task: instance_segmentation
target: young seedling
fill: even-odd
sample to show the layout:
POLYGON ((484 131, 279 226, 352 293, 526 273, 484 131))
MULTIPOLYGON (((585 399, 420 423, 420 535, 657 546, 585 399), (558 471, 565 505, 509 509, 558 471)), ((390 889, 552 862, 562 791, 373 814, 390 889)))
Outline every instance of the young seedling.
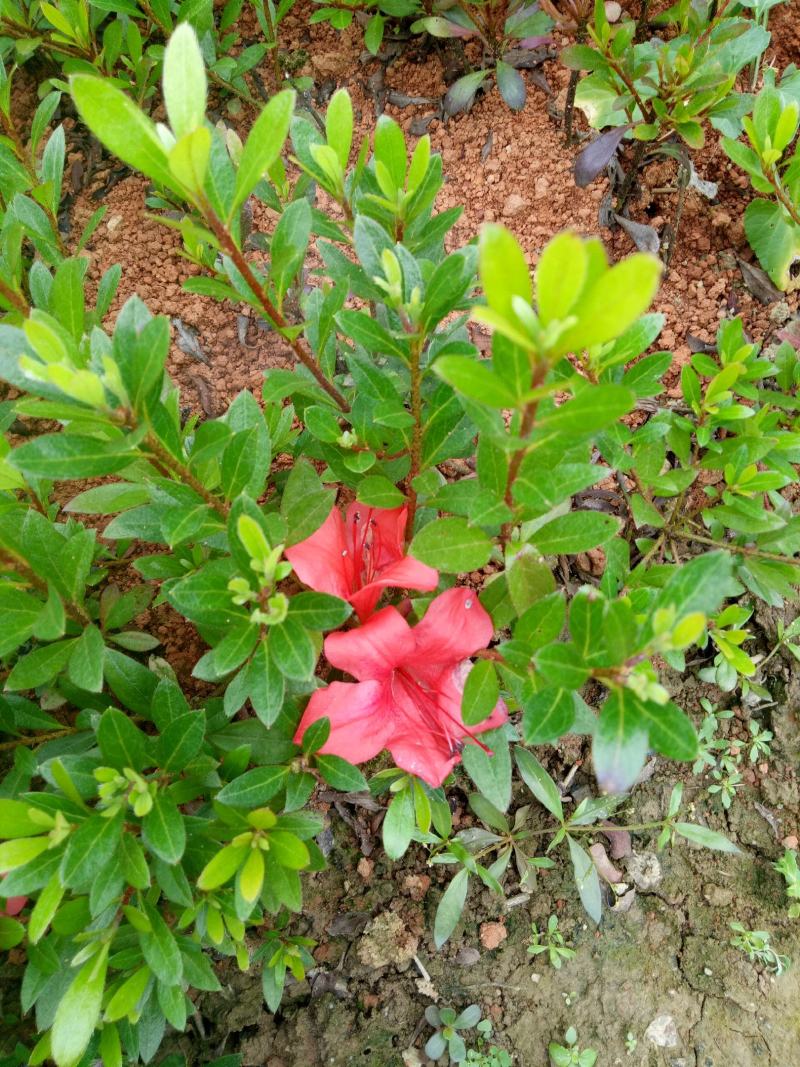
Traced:
POLYGON ((739 922, 731 922, 730 927, 735 935, 731 940, 731 945, 745 953, 750 961, 764 966, 767 971, 779 976, 791 965, 788 956, 778 954, 771 944, 770 934, 766 931, 749 930, 745 925, 739 922))
POLYGON ((797 918, 800 914, 800 869, 797 862, 797 851, 787 848, 780 860, 774 864, 775 869, 782 874, 786 883, 786 894, 792 902, 789 906, 788 911, 789 918, 797 918))
POLYGON ((596 1050, 589 1048, 581 1050, 578 1046, 578 1037, 575 1028, 570 1026, 565 1034, 565 1045, 554 1042, 549 1043, 548 1050, 552 1067, 594 1067, 598 1054, 596 1050))
POLYGON ((433 1060, 437 1060, 447 1052, 451 1064, 464 1062, 467 1058, 467 1047, 461 1032, 477 1027, 481 1019, 481 1010, 477 1004, 472 1004, 458 1014, 454 1008, 429 1005, 425 1011, 425 1019, 434 1028, 434 1032, 425 1044, 425 1054, 433 1060))
POLYGON ((531 942, 527 949, 529 955, 535 956, 547 952, 550 965, 555 969, 560 969, 564 961, 574 958, 575 950, 567 944, 562 933, 558 930, 558 917, 552 913, 548 918, 546 930, 540 932, 536 925, 532 924, 532 935, 531 942))

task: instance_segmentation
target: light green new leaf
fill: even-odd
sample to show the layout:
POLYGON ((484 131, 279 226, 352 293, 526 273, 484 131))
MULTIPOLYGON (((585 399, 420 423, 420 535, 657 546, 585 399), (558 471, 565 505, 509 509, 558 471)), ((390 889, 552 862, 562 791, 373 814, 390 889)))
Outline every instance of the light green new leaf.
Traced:
POLYGON ((181 22, 168 41, 164 54, 163 69, 163 95, 169 121, 173 132, 178 140, 203 124, 205 118, 207 86, 204 61, 195 32, 189 22, 181 22))
POLYGON ((283 90, 270 99, 253 125, 242 152, 236 179, 236 189, 230 213, 231 218, 252 192, 258 183, 279 156, 287 136, 295 102, 295 93, 291 90, 283 90))
POLYGON ((71 94, 82 120, 111 153, 152 180, 159 182, 180 193, 180 188, 170 173, 166 152, 154 125, 130 99, 108 79, 81 73, 70 77, 71 94))
POLYGON ((89 1043, 99 1018, 105 983, 110 942, 106 942, 96 956, 86 962, 78 973, 61 999, 56 1010, 51 1032, 51 1055, 58 1067, 73 1067, 79 1062, 89 1043))
POLYGON ((646 254, 634 254, 606 271, 582 294, 580 304, 576 308, 578 322, 558 338, 553 355, 577 352, 613 340, 625 332, 637 318, 647 310, 657 290, 662 268, 661 262, 653 256, 646 254))
POLYGON ((529 305, 532 300, 532 289, 529 269, 520 245, 511 232, 498 224, 487 224, 482 227, 479 242, 479 277, 489 307, 504 317, 517 320, 512 308, 512 296, 518 296, 529 305))
POLYGON ((535 297, 538 312, 543 325, 566 318, 580 297, 586 279, 587 269, 587 256, 583 241, 573 233, 568 231, 558 235, 545 246, 537 264, 535 274, 535 297))

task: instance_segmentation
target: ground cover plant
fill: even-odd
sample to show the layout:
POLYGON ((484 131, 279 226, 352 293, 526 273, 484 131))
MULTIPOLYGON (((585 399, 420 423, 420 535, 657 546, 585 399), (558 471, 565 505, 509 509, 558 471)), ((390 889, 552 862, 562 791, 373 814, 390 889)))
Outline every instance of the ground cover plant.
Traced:
MULTIPOLYGON (((232 56, 241 10, 79 8, 68 35, 59 9, 3 10, 6 56, 37 63, 38 104, 22 118, 14 105, 12 65, 0 84, 2 192, 0 240, 0 610, 0 761, 0 947, 21 965, 19 1035, 7 1063, 155 1063, 187 1027, 202 1027, 201 997, 223 994, 233 972, 256 974, 264 1007, 273 1015, 319 966, 305 920, 330 852, 328 808, 372 810, 387 862, 415 862, 441 878, 426 919, 434 947, 445 952, 484 896, 506 910, 537 899, 557 866, 572 872, 571 900, 591 929, 631 907, 630 887, 614 864, 619 839, 650 841, 655 855, 739 854, 732 822, 749 766, 768 764, 780 726, 764 666, 784 650, 792 661, 800 531, 796 514, 798 344, 791 328, 767 346, 732 312, 676 371, 664 314, 653 310, 665 266, 646 243, 613 261, 601 239, 554 227, 531 265, 511 229, 491 221, 463 245, 454 236, 460 208, 438 209, 445 182, 442 157, 385 113, 364 138, 350 92, 337 88, 321 106, 284 78, 277 33, 290 8, 259 7, 253 16, 265 39, 232 56), (183 293, 248 311, 290 356, 213 416, 192 409, 169 367, 170 321, 133 294, 109 315, 125 277, 117 265, 92 278, 90 249, 105 216, 101 206, 78 233, 62 226, 68 129, 78 128, 148 184, 147 205, 193 269, 183 293), (161 609, 194 631, 203 650, 181 677, 149 620, 161 609), (757 714, 734 739, 735 712, 704 699, 705 719, 681 693, 693 672, 724 701, 732 694, 757 714), (593 778, 579 793, 553 769, 552 751, 574 739, 593 778), (642 813, 630 795, 656 764, 666 766, 667 790, 642 813), (266 59, 278 90, 257 105, 245 75, 266 59), (237 130, 219 119, 219 99, 250 109, 237 130), (779 618, 770 651, 762 651, 756 623, 772 612, 779 618), (707 777, 708 815, 688 793, 692 774, 707 777)), ((756 69, 767 42, 766 11, 677 6, 658 19, 665 41, 645 39, 652 13, 614 25, 600 3, 593 15, 564 9, 563 29, 589 38, 566 51, 576 105, 602 133, 578 157, 581 179, 595 180, 629 135, 634 155, 617 191, 621 219, 646 161, 641 144, 679 161, 682 190, 709 122, 759 194, 744 211, 745 234, 779 290, 795 288, 798 107, 791 70, 781 79, 756 69)), ((426 14, 413 28, 441 38, 479 32, 505 103, 521 108, 525 80, 507 60, 508 38, 550 32, 559 12, 466 7, 426 14)), ((480 1004, 437 999, 421 962, 419 1049, 446 1062, 513 1063, 480 1004)), ((538 920, 524 922, 525 966, 570 972, 576 940, 547 899, 538 920)), ((787 969, 775 935, 734 920, 723 941, 768 974, 787 969)), ((552 1027, 538 1054, 556 1063, 595 1063, 594 1037, 571 1026, 552 1027)), ((449 89, 466 107, 489 75, 482 66, 449 89)), ((787 844, 774 870, 796 898, 796 852, 787 844)))

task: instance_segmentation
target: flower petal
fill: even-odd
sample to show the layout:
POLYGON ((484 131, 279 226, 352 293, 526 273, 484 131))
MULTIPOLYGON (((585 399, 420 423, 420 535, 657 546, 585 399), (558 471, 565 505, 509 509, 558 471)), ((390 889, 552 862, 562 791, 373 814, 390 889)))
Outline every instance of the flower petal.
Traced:
POLYGON ((370 616, 383 590, 390 587, 428 591, 436 588, 438 581, 438 571, 408 556, 404 556, 382 569, 375 579, 348 598, 362 622, 370 616))
POLYGON ((324 641, 325 655, 330 663, 361 681, 371 680, 386 681, 397 666, 403 664, 413 652, 415 644, 412 630, 399 612, 393 607, 387 607, 370 617, 364 625, 352 630, 330 634, 324 641))
POLYGON ((347 600, 353 590, 353 561, 347 549, 343 519, 339 510, 334 507, 320 528, 308 538, 285 550, 285 555, 300 580, 314 590, 331 594, 347 600))
POLYGON ((353 763, 360 763, 372 758, 385 748, 393 730, 394 720, 391 703, 387 699, 386 686, 378 682, 367 681, 356 684, 352 683, 333 682, 327 688, 316 690, 311 697, 293 739, 299 744, 307 728, 314 722, 324 717, 330 719, 331 731, 328 739, 320 751, 325 754, 337 755, 353 763))
POLYGON ((375 569, 383 568, 405 555, 405 530, 407 514, 407 506, 392 509, 370 508, 355 502, 348 507, 345 518, 348 533, 354 533, 358 527, 359 533, 371 526, 370 538, 374 555, 373 562, 375 569))
POLYGON ((452 714, 444 713, 440 693, 426 691, 412 679, 397 675, 392 686, 392 697, 395 709, 395 729, 387 745, 397 766, 421 778, 433 786, 438 786, 460 759, 460 717, 454 720, 452 714))
POLYGON ((408 658, 407 665, 422 678, 434 681, 446 666, 454 666, 487 646, 493 635, 493 625, 490 617, 480 603, 476 592, 470 588, 458 587, 446 591, 433 600, 421 622, 414 628, 415 646, 413 655, 408 658))

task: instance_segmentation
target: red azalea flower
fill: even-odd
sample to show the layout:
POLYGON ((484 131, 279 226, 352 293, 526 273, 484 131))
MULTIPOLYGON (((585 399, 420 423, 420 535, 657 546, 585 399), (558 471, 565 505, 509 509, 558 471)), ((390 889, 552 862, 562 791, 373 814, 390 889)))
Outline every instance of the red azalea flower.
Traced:
POLYGON ((472 590, 456 587, 435 598, 422 621, 412 629, 395 607, 385 607, 358 629, 330 634, 325 641, 325 655, 331 664, 359 679, 357 683, 335 682, 313 693, 294 737, 298 743, 311 723, 325 716, 331 721, 331 734, 320 752, 338 755, 353 763, 362 763, 388 748, 397 766, 437 787, 461 758, 465 741, 481 744, 474 735, 501 725, 507 718, 506 706, 500 700, 491 715, 471 731, 464 723, 461 714, 462 691, 470 666, 468 658, 488 645, 493 633, 492 621, 472 590))
POLYGON ((332 594, 350 602, 362 623, 372 614, 384 588, 393 587, 429 591, 435 589, 438 582, 438 571, 405 555, 406 507, 387 509, 369 508, 354 502, 347 510, 345 519, 335 506, 320 528, 308 538, 286 550, 285 554, 301 581, 316 591, 332 594))

